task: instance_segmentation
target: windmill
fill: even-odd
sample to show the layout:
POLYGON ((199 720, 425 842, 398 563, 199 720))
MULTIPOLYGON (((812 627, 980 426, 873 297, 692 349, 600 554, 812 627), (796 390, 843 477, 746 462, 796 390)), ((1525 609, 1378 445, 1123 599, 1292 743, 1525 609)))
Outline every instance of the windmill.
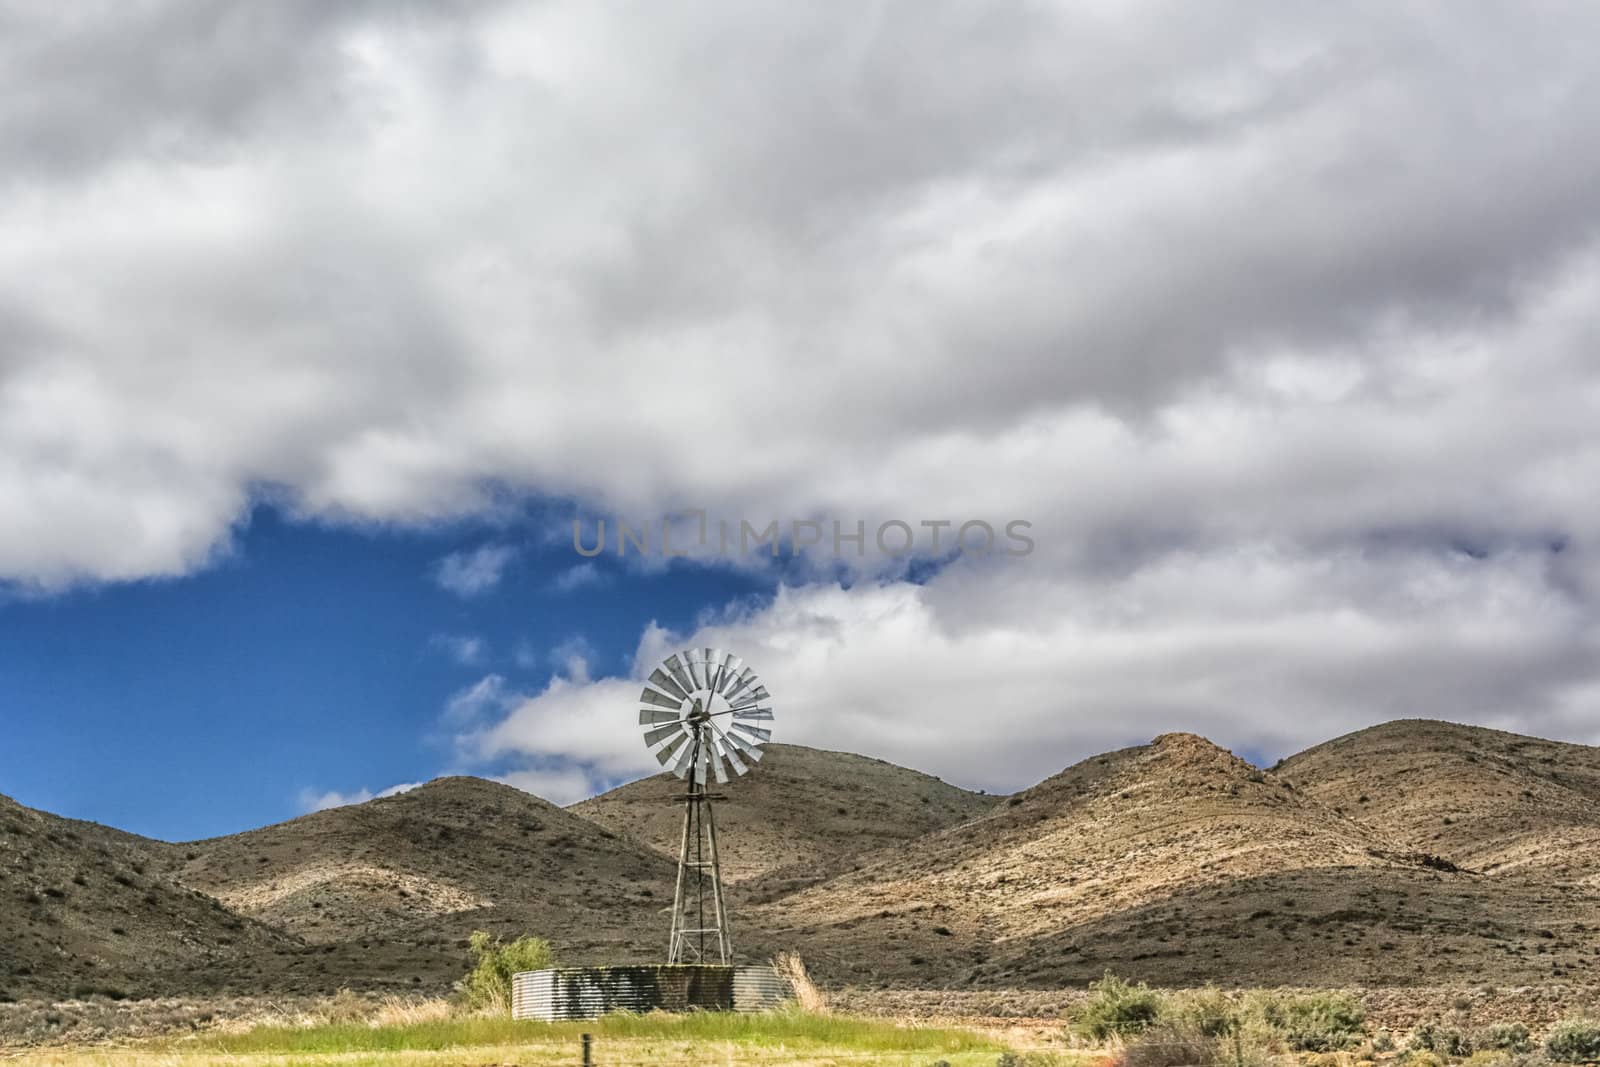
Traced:
POLYGON ((686 782, 683 822, 667 963, 730 963, 734 952, 721 878, 712 801, 724 795, 707 792, 708 773, 719 785, 748 772, 762 757, 761 747, 770 740, 773 711, 767 704, 770 695, 739 656, 715 648, 690 649, 667 657, 652 673, 641 695, 639 719, 645 741, 660 763, 686 782))

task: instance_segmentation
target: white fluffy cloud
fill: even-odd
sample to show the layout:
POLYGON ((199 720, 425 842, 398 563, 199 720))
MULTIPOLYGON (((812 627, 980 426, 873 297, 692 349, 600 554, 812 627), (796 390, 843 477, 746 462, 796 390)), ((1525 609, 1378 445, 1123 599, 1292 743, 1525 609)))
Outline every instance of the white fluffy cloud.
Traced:
POLYGON ((300 808, 305 814, 332 808, 364 803, 374 799, 396 795, 416 788, 423 783, 412 782, 399 784, 383 789, 375 793, 365 787, 352 792, 320 791, 309 788, 302 790, 299 799, 300 808))
MULTIPOLYGON (((969 787, 1004 792, 1027 786, 1079 758, 1171 730, 1199 731, 1225 744, 1275 756, 1381 720, 1424 714, 1600 744, 1592 713, 1598 643, 1579 606, 1549 589, 1545 554, 1533 551, 1491 564, 1464 552, 1446 556, 1408 548, 1313 557, 1252 544, 1225 552, 1175 555, 1108 582, 1029 573, 1024 562, 1012 574, 975 574, 958 565, 925 585, 897 582, 784 589, 771 604, 679 635, 648 628, 637 649, 636 676, 679 647, 734 648, 760 671, 779 711, 775 739, 869 753, 930 771, 969 787)), ((509 703, 506 714, 460 735, 467 763, 526 760, 581 769, 591 790, 657 769, 631 722, 639 685, 630 679, 556 680, 540 694, 509 703)))
MULTIPOLYGON (((890 753, 972 780, 1008 784, 1044 768, 1028 738, 1088 746, 1104 722, 1199 726, 1252 743, 1275 744, 1382 713, 1453 714, 1581 733, 1600 578, 1600 369, 1600 118, 1588 51, 1600 14, 1580 4, 1523 14, 1487 6, 1071 4, 994 9, 957 5, 280 5, 254 17, 175 0, 69 17, 35 9, 5 17, 0 73, 0 128, 0 580, 38 589, 193 572, 229 549, 231 528, 261 499, 302 520, 405 523, 496 512, 525 492, 640 518, 688 507, 734 518, 1029 519, 1039 550, 1023 561, 963 561, 919 588, 882 560, 856 561, 849 591, 818 580, 710 628, 778 676, 791 737, 890 753), (963 732, 1003 698, 1005 729, 963 732)), ((503 757, 560 753, 601 775, 639 768, 592 724, 623 683, 565 679, 471 742, 503 757)), ((462 593, 490 585, 504 563, 467 557, 439 570, 462 593)))
POLYGON ((1594 217, 1600 182, 1600 123, 1583 50, 1598 16, 1577 5, 1532 22, 1487 8, 1441 17, 1379 5, 1196 10, 1183 4, 976 10, 959 5, 651 9, 595 4, 431 7, 284 5, 255 21, 172 0, 71 19, 38 10, 9 18, 0 69, 38 91, 0 95, 0 162, 12 177, 0 209, 0 576, 40 586, 188 572, 228 548, 230 527, 263 495, 300 516, 406 522, 492 510, 507 489, 573 496, 598 508, 708 507, 724 514, 1031 518, 1082 544, 1135 527, 1146 542, 1170 542, 1222 525, 1324 537, 1360 528, 1472 523, 1594 536, 1594 511, 1573 485, 1593 470, 1594 217))

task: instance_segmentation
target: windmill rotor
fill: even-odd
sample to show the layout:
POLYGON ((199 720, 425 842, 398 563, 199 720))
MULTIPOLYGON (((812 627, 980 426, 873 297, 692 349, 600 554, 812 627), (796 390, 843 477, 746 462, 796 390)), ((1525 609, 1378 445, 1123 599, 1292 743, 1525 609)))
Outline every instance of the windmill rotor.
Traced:
POLYGON ((714 648, 698 648, 671 654, 650 675, 641 693, 638 720, 646 744, 660 763, 682 780, 691 776, 703 786, 709 775, 721 784, 744 774, 761 759, 762 747, 770 740, 773 717, 769 693, 751 668, 737 655, 714 648))

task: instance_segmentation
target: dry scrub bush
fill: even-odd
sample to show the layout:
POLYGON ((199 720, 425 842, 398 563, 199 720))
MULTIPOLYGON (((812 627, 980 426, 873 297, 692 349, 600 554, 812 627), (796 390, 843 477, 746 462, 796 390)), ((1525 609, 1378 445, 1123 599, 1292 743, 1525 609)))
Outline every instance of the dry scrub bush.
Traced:
POLYGON ((1365 1039, 1365 1011, 1360 1002, 1345 994, 1320 992, 1288 996, 1263 992, 1246 996, 1240 1012, 1241 1029, 1248 1035, 1260 1040, 1276 1039, 1293 1052, 1333 1052, 1354 1048, 1365 1039))
POLYGON ((1090 984, 1091 997, 1074 1012, 1072 1029, 1078 1036, 1103 1043, 1113 1038, 1127 1038, 1143 1032, 1154 1025, 1163 1007, 1162 997, 1144 983, 1127 983, 1108 970, 1102 978, 1090 984))
POLYGON ((826 1014, 828 1010, 826 997, 813 981, 801 957, 791 953, 779 953, 772 962, 779 976, 787 981, 793 991, 800 1009, 809 1014, 826 1014))
POLYGON ((1592 1063, 1600 1061, 1600 1022, 1588 1019, 1573 1019, 1560 1022, 1549 1033, 1545 1042, 1546 1052, 1550 1059, 1562 1063, 1592 1063))

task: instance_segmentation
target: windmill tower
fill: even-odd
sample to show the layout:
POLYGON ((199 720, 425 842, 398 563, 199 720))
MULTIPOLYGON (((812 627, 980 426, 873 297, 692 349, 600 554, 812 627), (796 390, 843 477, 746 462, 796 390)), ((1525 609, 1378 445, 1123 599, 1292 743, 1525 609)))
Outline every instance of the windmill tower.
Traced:
POLYGON ((761 747, 770 740, 773 715, 767 691, 739 656, 716 649, 691 649, 667 657, 652 673, 641 695, 639 719, 645 741, 660 763, 688 784, 679 801, 684 809, 667 963, 732 963, 733 946, 720 869, 713 803, 725 795, 707 791, 708 775, 721 785, 745 773, 762 757, 761 747))

